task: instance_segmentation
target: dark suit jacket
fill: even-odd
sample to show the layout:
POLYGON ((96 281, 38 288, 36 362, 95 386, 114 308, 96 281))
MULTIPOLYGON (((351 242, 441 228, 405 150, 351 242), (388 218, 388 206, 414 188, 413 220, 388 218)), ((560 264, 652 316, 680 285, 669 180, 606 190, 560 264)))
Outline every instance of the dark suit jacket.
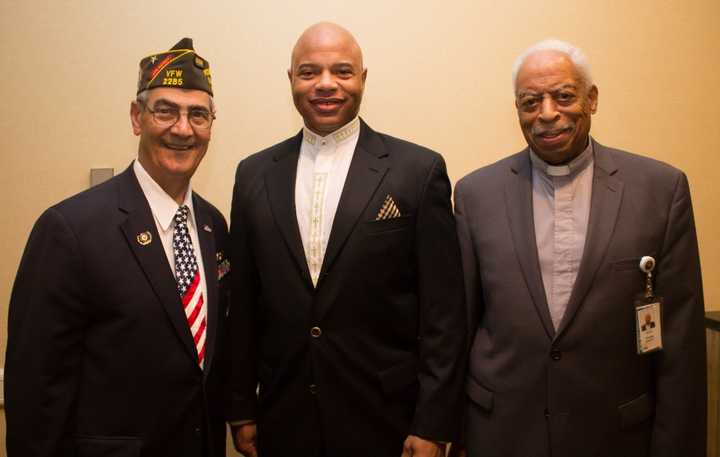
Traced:
POLYGON ((204 439, 211 457, 224 457, 225 431, 222 414, 221 367, 226 298, 218 283, 216 253, 226 251, 227 225, 218 210, 194 193, 193 200, 207 286, 207 330, 205 370, 201 370, 173 275, 161 243, 151 211, 131 168, 109 181, 70 198, 45 211, 33 228, 15 281, 10 304, 5 388, 8 457, 201 456, 204 439), (136 237, 144 231, 152 232, 152 243, 142 246, 136 237))
POLYGON ((595 160, 590 216, 584 254, 564 318, 556 333, 551 321, 540 271, 533 223, 531 166, 528 149, 468 175, 457 184, 454 200, 465 273, 473 339, 466 390, 469 397, 467 441, 470 456, 526 457, 701 456, 705 451, 705 355, 703 321, 703 300, 697 244, 687 179, 682 172, 662 163, 594 143, 595 160), (644 277, 637 266, 642 255, 656 257, 655 292, 665 298, 663 313, 663 352, 638 356, 636 349, 636 320, 633 299, 644 291, 644 277))
POLYGON ((230 319, 232 374, 232 399, 229 420, 257 419, 260 451, 262 457, 315 456, 323 448, 327 456, 399 456, 408 433, 436 440, 452 440, 458 427, 463 365, 460 355, 465 344, 462 272, 450 200, 450 186, 442 156, 428 149, 375 132, 363 123, 336 214, 317 288, 313 288, 297 223, 293 192, 302 133, 242 161, 237 170, 231 217, 231 234, 234 263, 230 319), (375 221, 387 195, 394 198, 402 217, 375 221), (311 336, 311 327, 319 327, 321 336, 311 336))

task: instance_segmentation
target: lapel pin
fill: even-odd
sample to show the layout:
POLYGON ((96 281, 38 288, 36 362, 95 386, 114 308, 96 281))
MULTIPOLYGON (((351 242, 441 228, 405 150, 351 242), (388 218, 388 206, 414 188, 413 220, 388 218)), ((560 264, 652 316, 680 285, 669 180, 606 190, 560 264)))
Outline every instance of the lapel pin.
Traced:
POLYGON ((218 280, 222 279, 222 278, 230 272, 230 262, 226 259, 219 263, 218 268, 218 280))
POLYGON ((146 231, 139 234, 138 234, 136 238, 138 243, 143 246, 149 245, 152 241, 152 234, 148 231, 146 231))
POLYGON ((210 227, 206 224, 204 225, 203 226, 203 230, 207 231, 205 232, 210 232, 210 233, 212 232, 212 228, 210 227))

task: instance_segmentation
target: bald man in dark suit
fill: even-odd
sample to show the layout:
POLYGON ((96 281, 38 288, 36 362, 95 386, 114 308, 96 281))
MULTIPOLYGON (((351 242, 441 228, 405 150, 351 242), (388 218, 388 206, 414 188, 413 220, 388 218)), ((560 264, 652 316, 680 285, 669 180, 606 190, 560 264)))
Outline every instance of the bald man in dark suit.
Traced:
POLYGON ((459 428, 465 330, 460 255, 450 201, 450 186, 442 156, 428 149, 375 131, 358 117, 366 74, 359 46, 350 33, 335 24, 321 23, 306 30, 296 44, 288 73, 296 107, 304 118, 305 128, 293 137, 243 160, 237 167, 231 219, 231 233, 234 263, 230 323, 232 364, 230 418, 237 446, 245 455, 267 457, 301 456, 306 457, 438 457, 459 428))

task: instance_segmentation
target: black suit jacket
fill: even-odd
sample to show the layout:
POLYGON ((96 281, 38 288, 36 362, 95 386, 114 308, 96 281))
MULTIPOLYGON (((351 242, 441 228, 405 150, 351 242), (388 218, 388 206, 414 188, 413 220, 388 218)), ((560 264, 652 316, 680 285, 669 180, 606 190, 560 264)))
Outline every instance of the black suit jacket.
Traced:
POLYGON ((297 223, 294 199, 295 179, 302 133, 242 161, 237 168, 231 219, 231 234, 234 263, 230 319, 232 371, 232 397, 229 420, 257 419, 261 456, 315 456, 321 449, 329 456, 400 456, 403 440, 409 433, 436 440, 453 440, 458 424, 463 364, 460 356, 465 342, 462 276, 456 232, 450 204, 450 186, 442 157, 428 149, 375 132, 362 122, 358 142, 339 203, 317 287, 312 284, 297 223), (374 220, 388 195, 396 202, 402 217, 378 221, 374 220), (311 335, 312 327, 319 327, 320 336, 311 335))
POLYGON ((221 376, 226 294, 218 283, 216 253, 226 252, 227 226, 220 212, 196 194, 192 195, 207 284, 207 330, 205 369, 201 370, 174 279, 147 202, 131 167, 107 182, 72 197, 45 211, 33 228, 17 274, 10 302, 5 390, 8 457, 199 456, 224 457, 225 431, 222 413, 221 376), (142 246, 137 238, 140 233, 148 231, 152 234, 152 243, 142 246))
POLYGON ((590 214, 584 252, 567 310, 556 332, 552 325, 539 265, 533 220, 531 164, 528 149, 464 177, 456 186, 455 207, 463 258, 473 341, 466 389, 469 396, 467 438, 469 456, 526 457, 606 457, 610 456, 699 457, 705 453, 706 389, 703 299, 696 237, 687 179, 683 173, 661 162, 594 144, 594 170, 590 214), (662 323, 664 350, 639 356, 636 349, 636 323, 634 299, 644 291, 645 277, 637 265, 644 254, 656 257, 655 292, 665 298, 662 323))

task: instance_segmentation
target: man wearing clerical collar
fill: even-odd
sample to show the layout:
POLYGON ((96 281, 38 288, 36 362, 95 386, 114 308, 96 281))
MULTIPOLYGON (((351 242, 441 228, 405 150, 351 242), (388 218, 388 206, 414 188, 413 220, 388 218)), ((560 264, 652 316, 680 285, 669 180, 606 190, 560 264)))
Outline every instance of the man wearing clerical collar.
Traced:
POLYGON ((598 108, 598 92, 585 56, 577 47, 554 39, 535 44, 518 58, 513 73, 516 106, 520 126, 528 145, 527 149, 464 177, 455 188, 455 210, 464 267, 471 347, 467 383, 468 402, 465 413, 465 446, 469 457, 632 456, 700 456, 705 454, 705 357, 702 290, 697 244, 687 179, 681 171, 657 161, 601 145, 589 136, 592 116, 598 108), (655 328, 645 325, 644 316, 658 316, 655 328))
POLYGON ((401 457, 440 456, 459 428, 465 334, 462 276, 459 251, 450 202, 450 186, 443 158, 436 152, 374 131, 358 116, 367 74, 359 45, 349 31, 329 22, 308 27, 293 49, 288 75, 296 108, 304 120, 305 128, 293 137, 243 160, 237 167, 231 219, 233 272, 230 320, 231 398, 229 418, 237 448, 247 456, 401 457))

